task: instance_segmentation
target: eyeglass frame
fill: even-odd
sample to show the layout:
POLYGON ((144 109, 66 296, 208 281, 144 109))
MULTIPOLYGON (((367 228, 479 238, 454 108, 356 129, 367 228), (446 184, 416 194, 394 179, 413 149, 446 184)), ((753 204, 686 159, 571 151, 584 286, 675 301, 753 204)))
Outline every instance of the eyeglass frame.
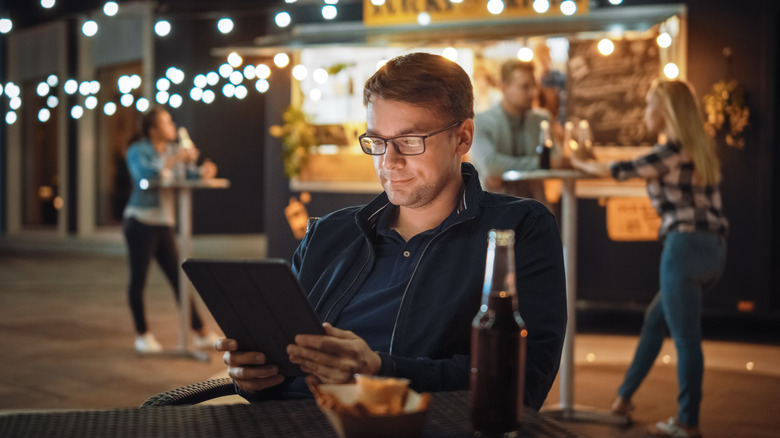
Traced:
POLYGON ((425 139, 436 135, 458 126, 465 120, 461 120, 431 133, 424 135, 413 135, 405 134, 387 138, 375 135, 369 135, 365 133, 359 136, 358 139, 362 150, 365 154, 373 156, 381 156, 386 154, 388 148, 386 144, 391 143, 398 154, 404 156, 414 156, 423 154, 426 150, 425 139), (395 139, 410 137, 420 138, 423 144, 422 151, 418 153, 414 153, 410 154, 401 152, 399 148, 394 141, 395 139), (373 138, 381 140, 385 143, 385 150, 381 153, 372 153, 367 151, 364 147, 362 142, 363 138, 373 138))

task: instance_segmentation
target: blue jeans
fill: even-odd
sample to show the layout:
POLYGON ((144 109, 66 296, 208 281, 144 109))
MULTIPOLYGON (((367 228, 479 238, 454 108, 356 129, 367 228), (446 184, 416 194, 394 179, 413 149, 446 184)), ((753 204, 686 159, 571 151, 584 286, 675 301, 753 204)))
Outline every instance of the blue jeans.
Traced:
POLYGON ((679 389, 677 419, 688 426, 698 426, 702 390, 703 360, 701 345, 701 313, 703 292, 712 286, 720 278, 725 264, 726 252, 726 241, 724 237, 705 232, 671 232, 666 237, 662 253, 659 272, 660 290, 647 308, 637 348, 632 362, 618 391, 622 398, 629 400, 647 375, 659 353, 668 329, 674 342, 678 358, 677 372, 679 389))

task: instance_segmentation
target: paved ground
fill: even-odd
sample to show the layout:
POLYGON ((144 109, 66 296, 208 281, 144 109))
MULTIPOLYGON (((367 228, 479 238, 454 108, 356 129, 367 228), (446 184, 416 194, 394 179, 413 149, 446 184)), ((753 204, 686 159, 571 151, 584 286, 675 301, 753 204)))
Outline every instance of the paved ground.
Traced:
MULTIPOLYGON (((133 330, 125 295, 127 271, 123 245, 120 241, 89 243, 67 241, 60 245, 0 240, 0 386, 0 409, 108 408, 137 406, 153 394, 210 377, 225 371, 219 356, 212 352, 210 363, 169 355, 142 358, 132 350, 133 330)), ((706 437, 776 437, 780 428, 780 343, 778 323, 736 321, 705 319, 705 371, 702 429, 706 437)), ((579 317, 580 327, 575 344, 575 404, 607 409, 633 352, 641 316, 585 313, 579 317)), ((674 415, 676 394, 675 353, 668 342, 656 366, 635 397, 635 424, 629 428, 572 422, 570 427, 596 437, 643 437, 646 424, 674 415)), ((166 347, 175 347, 178 338, 177 317, 172 295, 158 268, 151 269, 146 296, 150 327, 166 347)), ((195 239, 195 256, 243 258, 263 257, 263 236, 204 236, 195 239)), ((559 402, 557 381, 545 407, 551 409, 559 402)), ((209 315, 206 321, 215 327, 209 315)))

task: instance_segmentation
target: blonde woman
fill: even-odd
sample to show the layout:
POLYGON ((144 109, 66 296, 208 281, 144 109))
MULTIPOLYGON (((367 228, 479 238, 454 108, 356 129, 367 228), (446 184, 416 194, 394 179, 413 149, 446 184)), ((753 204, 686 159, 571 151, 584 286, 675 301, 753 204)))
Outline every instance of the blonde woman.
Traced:
POLYGON ((648 93, 645 120, 649 132, 661 134, 667 139, 665 143, 656 145, 650 153, 634 160, 608 163, 572 159, 575 167, 589 173, 623 180, 638 177, 646 179, 648 194, 655 209, 662 219, 658 237, 664 241, 659 271, 660 290, 647 309, 636 352, 612 407, 612 413, 628 416, 633 409, 631 398, 653 365, 668 329, 674 342, 678 357, 678 416, 650 427, 652 433, 663 436, 700 437, 699 422, 703 368, 703 357, 701 347, 701 305, 703 292, 718 280, 724 268, 728 222, 723 214, 719 186, 721 174, 713 144, 703 129, 703 121, 693 93, 684 81, 659 81, 653 83, 648 93))

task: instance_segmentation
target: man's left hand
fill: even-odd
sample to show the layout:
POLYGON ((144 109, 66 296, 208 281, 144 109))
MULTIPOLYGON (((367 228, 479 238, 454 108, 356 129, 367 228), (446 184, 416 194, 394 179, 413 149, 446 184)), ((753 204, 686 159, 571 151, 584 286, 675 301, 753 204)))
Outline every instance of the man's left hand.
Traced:
POLYGON ((295 342, 287 347, 287 352, 292 362, 298 364, 305 373, 313 375, 318 378, 324 383, 344 383, 352 381, 355 373, 374 375, 381 369, 381 359, 377 353, 372 350, 364 340, 350 331, 338 329, 325 322, 323 326, 327 335, 296 335, 295 342))

